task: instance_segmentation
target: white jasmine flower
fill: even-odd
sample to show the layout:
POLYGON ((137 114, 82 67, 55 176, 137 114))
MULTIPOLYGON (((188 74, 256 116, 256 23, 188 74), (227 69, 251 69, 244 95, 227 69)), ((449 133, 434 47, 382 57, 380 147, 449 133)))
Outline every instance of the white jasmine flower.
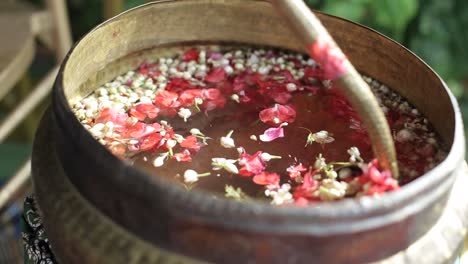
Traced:
POLYGON ((199 135, 203 136, 203 132, 202 134, 200 130, 196 128, 192 128, 190 131, 191 134, 194 135, 199 135))
POLYGON ((178 115, 182 118, 183 118, 185 122, 186 122, 188 118, 192 115, 192 113, 189 109, 185 108, 180 108, 178 112, 178 115))
POLYGON ((331 134, 327 131, 324 130, 317 132, 313 134, 314 137, 316 142, 320 144, 330 143, 334 141, 334 138, 329 135, 331 134))
POLYGON ((326 179, 322 181, 322 185, 320 186, 319 193, 320 198, 325 201, 330 200, 334 200, 342 198, 346 195, 346 191, 348 187, 348 185, 346 182, 342 182, 331 179, 326 179))
POLYGON ((232 129, 225 137, 221 137, 220 142, 221 145, 225 148, 233 148, 235 147, 235 143, 233 138, 231 138, 231 136, 234 131, 232 129))
POLYGON ((189 184, 197 182, 201 176, 202 177, 209 176, 210 174, 209 172, 207 173, 200 174, 198 173, 194 170, 189 169, 184 172, 184 182, 189 184))
POLYGON ((281 159, 282 157, 280 156, 272 155, 268 153, 264 152, 260 155, 260 157, 261 159, 266 162, 270 161, 272 159, 281 159))
POLYGON ((242 147, 238 147, 237 150, 238 153, 241 154, 245 153, 245 149, 242 147))
POLYGON ((178 134, 174 134, 174 139, 178 142, 176 143, 180 143, 184 141, 185 139, 182 135, 178 134))
POLYGON ((213 170, 219 170, 223 169, 233 174, 238 174, 238 169, 234 164, 237 160, 221 158, 212 158, 212 162, 213 170))
POLYGON ((401 130, 396 134, 395 140, 399 142, 403 142, 410 141, 413 137, 413 133, 409 130, 405 128, 401 130))
POLYGON ((199 105, 203 104, 203 99, 198 97, 197 96, 194 100, 194 103, 197 105, 199 105))
POLYGON ((342 180, 347 178, 351 176, 352 174, 352 172, 350 168, 341 168, 343 169, 339 170, 338 177, 342 180))
POLYGON ((358 148, 354 146, 347 150, 347 152, 350 156, 350 157, 349 161, 353 163, 357 162, 361 162, 363 161, 360 155, 361 155, 359 150, 358 148))
POLYGON ((334 139, 331 134, 327 131, 323 130, 315 133, 310 133, 307 138, 306 145, 306 146, 313 143, 314 142, 316 142, 320 144, 325 144, 330 143, 334 141, 334 139))
POLYGON ((172 139, 170 139, 166 141, 166 147, 169 149, 174 148, 177 143, 177 141, 172 139))
POLYGON ((232 94, 231 97, 232 100, 238 103, 240 103, 240 98, 238 94, 232 94))
POLYGON ((321 170, 327 166, 327 164, 325 158, 321 155, 323 154, 319 154, 319 155, 316 159, 315 163, 314 164, 314 168, 318 170, 321 170))
POLYGON ((193 183, 198 181, 198 173, 196 171, 192 170, 189 169, 184 172, 184 182, 187 183, 193 183))
POLYGON ((158 167, 160 167, 165 164, 164 163, 165 160, 169 154, 170 153, 166 152, 162 154, 161 155, 154 159, 153 164, 153 166, 158 167))
POLYGON ((326 173, 327 177, 331 179, 336 179, 338 176, 337 172, 335 170, 331 169, 332 170, 327 170, 326 173))
POLYGON ((265 189, 265 195, 272 198, 271 204, 277 205, 281 205, 284 204, 291 203, 294 201, 293 196, 290 192, 291 187, 290 184, 284 184, 279 188, 268 188, 268 186, 266 191, 265 189))
POLYGON ((294 83, 289 83, 286 85, 286 89, 290 92, 293 92, 297 90, 297 85, 294 83))
POLYGON ((256 141, 257 141, 257 136, 255 135, 251 135, 250 138, 251 140, 256 141))

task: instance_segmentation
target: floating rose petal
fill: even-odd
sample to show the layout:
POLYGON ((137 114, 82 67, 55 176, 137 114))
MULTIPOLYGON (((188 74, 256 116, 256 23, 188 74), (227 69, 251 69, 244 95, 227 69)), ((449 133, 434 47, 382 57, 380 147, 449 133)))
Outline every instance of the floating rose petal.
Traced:
POLYGON ((155 97, 154 101, 155 101, 156 106, 169 107, 173 108, 174 107, 178 107, 180 104, 177 99, 178 99, 178 94, 174 92, 163 90, 161 90, 155 97))
POLYGON ((158 133, 153 133, 149 135, 144 137, 140 140, 140 143, 139 150, 142 151, 150 150, 158 146, 162 138, 162 136, 158 133))
POLYGON ((225 68, 219 67, 212 69, 205 78, 205 81, 211 83, 218 83, 225 80, 226 78, 226 73, 224 69, 225 68))
POLYGON ((128 128, 124 136, 125 137, 127 138, 138 139, 151 134, 158 131, 152 126, 146 124, 142 122, 138 122, 133 125, 129 127, 128 128))
POLYGON ((102 110, 99 116, 95 121, 95 123, 102 123, 104 124, 108 122, 112 122, 115 124, 113 125, 123 126, 125 125, 128 118, 128 115, 125 113, 123 113, 116 109, 112 108, 106 108, 102 110))
POLYGON ((253 178, 253 182, 260 185, 279 185, 280 180, 280 176, 279 175, 275 173, 270 173, 265 171, 261 173, 254 176, 253 178))
POLYGON ((201 94, 203 99, 206 100, 214 100, 219 99, 221 95, 221 91, 219 89, 211 88, 209 89, 202 89, 201 94))
POLYGON ((179 100, 182 105, 182 106, 186 107, 191 105, 194 104, 195 100, 195 98, 202 98, 203 89, 190 89, 182 91, 179 97, 179 100))
POLYGON ((250 176, 254 175, 259 174, 264 171, 266 165, 265 163, 261 158, 262 151, 259 151, 253 155, 250 155, 245 153, 241 154, 239 160, 239 164, 243 166, 239 171, 239 174, 243 176, 250 176))
POLYGON ((362 192, 367 195, 373 195, 380 194, 385 192, 399 189, 399 185, 397 180, 393 179, 390 171, 381 171, 378 166, 378 162, 375 158, 368 166, 363 168, 363 174, 357 177, 356 178, 356 182, 362 186, 366 185, 370 186, 366 189, 363 189, 362 192))
POLYGON ((185 150, 179 153, 175 153, 173 156, 173 159, 177 160, 179 162, 191 162, 192 160, 191 154, 189 150, 187 149, 185 149, 185 150))
POLYGON ((295 205, 299 207, 304 207, 308 206, 309 202, 309 200, 303 197, 299 197, 295 199, 295 205))
POLYGON ((297 186, 294 190, 293 197, 297 204, 298 200, 300 204, 307 204, 308 202, 315 201, 319 201, 320 199, 319 197, 315 195, 315 193, 318 189, 320 186, 319 182, 318 182, 312 178, 314 177, 312 177, 315 173, 315 171, 311 172, 309 170, 304 176, 303 182, 302 185, 297 186), (304 202, 307 201, 307 203, 304 202))
POLYGON ((286 104, 292 97, 293 96, 289 93, 291 92, 278 92, 276 93, 272 93, 271 96, 273 100, 277 103, 282 104, 286 104))
POLYGON ((127 149, 127 146, 124 144, 113 144, 109 146, 109 149, 112 153, 113 154, 120 158, 124 158, 124 155, 127 149))
POLYGON ((310 79, 308 78, 323 80, 325 76, 324 70, 322 68, 312 67, 306 67, 304 71, 304 76, 306 79, 310 79))
POLYGON ((205 100, 203 104, 201 106, 206 112, 209 111, 216 109, 219 109, 224 107, 226 103, 226 99, 223 97, 219 97, 219 98, 212 100, 205 100))
POLYGON ((185 138, 180 145, 181 147, 191 149, 198 150, 200 149, 200 145, 198 144, 197 137, 192 135, 190 135, 185 138))
POLYGON ((191 49, 185 52, 182 56, 182 61, 187 62, 194 60, 197 61, 199 57, 199 53, 198 49, 194 48, 191 49))
POLYGON ((307 168, 302 165, 302 163, 299 164, 294 166, 292 166, 288 167, 286 171, 291 179, 294 179, 300 176, 302 172, 307 171, 307 168))
POLYGON ((209 52, 208 54, 208 58, 209 58, 213 60, 219 60, 223 58, 223 54, 216 52, 209 52))
POLYGON ((170 79, 165 89, 167 91, 178 93, 182 92, 182 91, 194 88, 190 83, 189 81, 183 78, 175 77, 174 77, 170 79))
POLYGON ((294 108, 290 105, 283 105, 275 104, 273 107, 262 110, 259 114, 259 117, 261 121, 267 124, 274 125, 278 125, 284 122, 293 123, 296 117, 296 112, 294 108))
POLYGON ((284 136, 284 131, 283 127, 279 127, 277 128, 270 128, 266 130, 265 130, 264 134, 260 135, 259 138, 261 141, 266 142, 270 142, 278 138, 283 138, 284 136))
POLYGON ((157 117, 159 113, 159 108, 158 108, 152 104, 141 103, 133 107, 129 110, 129 114, 134 117, 141 121, 145 120, 147 116, 149 119, 153 119, 157 117))

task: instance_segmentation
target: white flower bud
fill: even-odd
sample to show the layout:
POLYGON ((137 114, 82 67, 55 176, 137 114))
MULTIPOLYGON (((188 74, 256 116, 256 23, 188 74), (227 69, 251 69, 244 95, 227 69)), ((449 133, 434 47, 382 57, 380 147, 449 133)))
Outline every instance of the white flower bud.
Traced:
POLYGON ((224 167, 224 169, 230 173, 234 174, 238 174, 239 172, 237 167, 232 163, 227 162, 224 167))
POLYGON ((235 146, 234 138, 233 140, 231 137, 233 130, 232 130, 226 135, 228 136, 222 137, 220 139, 220 144, 225 148, 234 148, 235 146))
POLYGON ((240 99, 238 94, 232 94, 231 97, 232 100, 238 103, 240 102, 240 99))
POLYGON ((187 120, 192 114, 190 110, 186 108, 180 108, 178 112, 179 117, 183 118, 186 123, 187 120))
POLYGON ((177 142, 176 140, 170 139, 166 141, 166 147, 170 149, 176 146, 177 142))
POLYGON ((413 138, 413 134, 410 130, 403 128, 405 129, 400 130, 397 134, 395 139, 399 142, 404 142, 409 141, 413 138))
POLYGON ((167 156, 167 153, 163 154, 154 159, 153 164, 154 167, 160 167, 164 165, 164 162, 167 156))
POLYGON ((233 139, 229 137, 230 138, 226 137, 221 137, 220 142, 221 145, 225 148, 234 148, 235 146, 235 144, 233 139))
POLYGON ((293 83, 289 83, 286 85, 286 89, 290 92, 293 92, 297 90, 297 85, 293 83))
POLYGON ((199 176, 197 172, 193 170, 189 169, 184 172, 184 182, 187 183, 193 183, 198 181, 198 176, 199 176))
POLYGON ((203 135, 200 130, 196 128, 192 128, 190 131, 191 134, 194 135, 203 135))
POLYGON ((314 168, 318 170, 322 170, 323 168, 327 166, 325 159, 321 154, 316 158, 316 160, 314 164, 314 168))
POLYGON ((260 157, 263 161, 268 162, 272 159, 281 159, 281 156, 277 156, 269 154, 270 153, 263 152, 260 156, 260 157))
POLYGON ((234 174, 238 174, 238 170, 236 166, 234 164, 237 160, 221 158, 212 158, 212 162, 213 170, 219 170, 223 169, 230 173, 234 174))
POLYGON ((349 161, 353 163, 358 161, 362 161, 361 155, 359 149, 356 147, 351 147, 351 148, 347 150, 347 152, 350 156, 350 157, 349 161))

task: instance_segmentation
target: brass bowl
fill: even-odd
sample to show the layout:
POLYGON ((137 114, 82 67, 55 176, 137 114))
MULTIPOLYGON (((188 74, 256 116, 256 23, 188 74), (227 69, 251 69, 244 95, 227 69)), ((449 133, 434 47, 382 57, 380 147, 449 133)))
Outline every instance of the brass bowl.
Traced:
MULTIPOLYGON (((136 67, 147 58, 161 55, 161 47, 207 43, 217 44, 236 43, 258 46, 267 46, 303 52, 299 39, 285 26, 267 1, 243 0, 166 0, 144 5, 124 13, 98 26, 74 46, 63 63, 54 87, 52 109, 53 142, 60 165, 69 181, 90 204, 132 235, 156 247, 202 260, 221 263, 353 263, 373 261, 385 258, 405 248, 426 233, 440 216, 457 173, 462 167, 464 155, 464 140, 461 116, 456 102, 444 83, 424 62, 399 44, 372 30, 342 19, 322 14, 317 14, 358 70, 388 85, 413 103, 431 122, 451 151, 446 159, 429 172, 395 192, 386 194, 379 198, 348 199, 334 203, 325 203, 313 208, 279 208, 261 203, 243 203, 227 200, 216 200, 201 192, 188 192, 159 178, 151 176, 116 158, 94 139, 78 121, 69 106, 90 93, 94 88, 118 75, 136 67)), ((67 264, 77 260, 63 242, 58 233, 51 237, 52 246, 67 264)), ((42 208, 46 225, 50 227, 61 217, 59 213, 42 208)), ((40 206, 48 198, 47 185, 35 181, 40 206)))

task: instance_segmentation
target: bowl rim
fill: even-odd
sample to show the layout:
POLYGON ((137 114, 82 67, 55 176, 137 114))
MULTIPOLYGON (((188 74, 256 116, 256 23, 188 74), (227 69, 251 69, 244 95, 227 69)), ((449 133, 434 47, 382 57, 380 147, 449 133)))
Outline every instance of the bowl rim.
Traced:
MULTIPOLYGON (((323 234, 343 233, 361 231, 404 219, 410 215, 426 207, 450 188, 453 182, 453 173, 464 160, 465 144, 461 114, 457 101, 445 83, 436 72, 416 55, 395 41, 376 31, 360 24, 338 17, 315 11, 321 15, 348 23, 353 26, 360 27, 366 30, 371 34, 375 34, 396 46, 409 56, 413 56, 439 80, 448 96, 451 103, 455 124, 453 134, 453 142, 446 158, 432 169, 411 182, 403 186, 399 191, 386 193, 379 198, 371 197, 365 197, 349 199, 333 202, 325 202, 310 207, 276 207, 264 202, 245 203, 226 199, 214 199, 206 193, 201 191, 188 192, 175 185, 153 176, 127 163, 121 161, 95 140, 91 135, 79 122, 75 116, 65 95, 64 90, 63 76, 68 62, 75 49, 88 37, 95 31, 136 11, 166 3, 189 2, 194 0, 161 0, 144 4, 128 10, 98 25, 74 44, 62 62, 53 90, 53 102, 56 119, 72 123, 76 126, 81 128, 80 135, 95 142, 92 150, 84 147, 80 144, 75 144, 88 155, 102 157, 102 161, 109 162, 108 166, 120 166, 126 175, 129 171, 137 179, 136 184, 142 186, 148 184, 163 192, 167 200, 176 208, 183 208, 187 210, 178 210, 176 214, 219 226, 230 226, 237 229, 262 230, 281 232, 293 232, 323 234), (421 201, 417 204, 409 202, 417 197, 421 201), (426 191, 431 189, 435 191, 426 191)), ((103 175, 107 180, 119 186, 128 187, 128 178, 103 175)), ((151 192, 137 194, 146 199, 157 197, 151 192)), ((208 1, 213 4, 223 4, 225 1, 208 1)), ((269 2, 265 0, 250 0, 254 2, 269 2)))

